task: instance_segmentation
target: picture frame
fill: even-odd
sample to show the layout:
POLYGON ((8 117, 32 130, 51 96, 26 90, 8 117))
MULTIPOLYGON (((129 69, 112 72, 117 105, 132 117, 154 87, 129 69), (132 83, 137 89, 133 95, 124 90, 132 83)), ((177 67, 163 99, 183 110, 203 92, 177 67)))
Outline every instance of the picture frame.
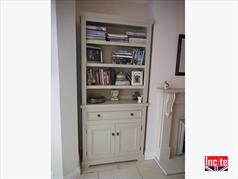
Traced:
POLYGON ((179 34, 178 42, 177 57, 176 64, 175 75, 178 76, 185 76, 185 34, 179 34))
POLYGON ((87 45, 87 62, 99 63, 103 63, 102 54, 102 49, 100 47, 87 45))
POLYGON ((133 86, 138 85, 143 85, 143 71, 131 71, 131 85, 135 85, 133 86))

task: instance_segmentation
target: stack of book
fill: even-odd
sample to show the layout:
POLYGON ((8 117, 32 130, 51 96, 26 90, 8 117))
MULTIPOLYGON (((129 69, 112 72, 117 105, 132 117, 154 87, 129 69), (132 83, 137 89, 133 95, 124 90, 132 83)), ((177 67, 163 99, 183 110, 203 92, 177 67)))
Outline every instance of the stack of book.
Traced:
POLYGON ((107 35, 107 39, 108 41, 121 42, 128 42, 128 35, 122 34, 114 34, 108 33, 107 35))
POLYGON ((105 40, 106 38, 106 27, 99 26, 87 25, 86 28, 87 28, 86 35, 87 39, 92 40, 105 40))
POLYGON ((118 73, 116 76, 116 80, 115 85, 121 86, 125 86, 130 85, 130 83, 128 79, 126 79, 126 75, 122 72, 118 73))
POLYGON ((130 49, 114 49, 112 52, 112 63, 117 64, 131 64, 132 62, 133 57, 132 50, 130 49))
POLYGON ((147 39, 146 38, 146 33, 142 32, 126 32, 126 35, 127 33, 129 39, 129 43, 135 43, 146 44, 147 39))
POLYGON ((115 83, 115 70, 113 69, 103 69, 101 68, 97 69, 89 68, 87 71, 87 84, 90 85, 114 85, 115 83))

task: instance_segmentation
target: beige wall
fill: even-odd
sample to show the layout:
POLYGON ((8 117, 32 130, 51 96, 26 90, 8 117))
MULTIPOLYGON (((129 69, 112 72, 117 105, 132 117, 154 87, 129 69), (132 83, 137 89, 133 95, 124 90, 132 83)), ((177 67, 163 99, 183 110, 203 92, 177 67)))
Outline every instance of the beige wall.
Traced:
POLYGON ((132 19, 141 20, 154 20, 155 22, 154 26, 152 50, 152 61, 151 70, 150 91, 149 102, 150 104, 149 109, 147 129, 146 140, 146 154, 149 158, 154 155, 155 151, 155 146, 153 145, 157 142, 158 128, 156 125, 158 122, 158 115, 157 111, 158 101, 158 93, 156 88, 162 85, 165 80, 171 83, 172 87, 184 87, 184 77, 175 77, 175 69, 177 49, 178 33, 184 33, 185 28, 184 21, 184 1, 178 0, 179 1, 171 0, 130 0, 132 1, 124 0, 113 1, 105 0, 79 0, 78 4, 78 8, 80 12, 92 12, 116 15, 127 17, 132 19))
POLYGON ((150 159, 156 152, 155 145, 159 139, 158 140, 159 133, 157 125, 159 117, 158 110, 158 101, 161 99, 158 99, 158 92, 157 87, 162 87, 164 81, 167 80, 171 85, 171 87, 184 88, 185 86, 185 78, 181 76, 175 76, 175 70, 178 38, 178 34, 185 32, 185 5, 184 1, 178 0, 176 1, 172 0, 168 0, 164 1, 157 0, 159 1, 151 1, 150 8, 150 12, 155 22, 153 35, 152 56, 151 71, 149 103, 147 130, 146 145, 146 153, 150 159))
POLYGON ((78 138, 78 132, 77 99, 77 86, 76 59, 76 36, 75 1, 56 1, 57 28, 58 52, 59 69, 60 101, 61 127, 62 139, 63 173, 66 179, 72 177, 70 176, 78 175, 80 171, 79 168, 78 138))

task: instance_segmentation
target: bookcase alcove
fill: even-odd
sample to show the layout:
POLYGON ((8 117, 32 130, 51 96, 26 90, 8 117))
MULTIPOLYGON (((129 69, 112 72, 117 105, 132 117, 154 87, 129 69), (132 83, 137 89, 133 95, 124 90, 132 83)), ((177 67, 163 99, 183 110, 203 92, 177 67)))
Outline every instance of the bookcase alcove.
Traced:
POLYGON ((148 88, 149 82, 150 60, 151 42, 152 22, 142 22, 114 16, 99 14, 83 13, 80 18, 81 34, 81 81, 82 99, 81 103, 82 113, 83 145, 83 167, 87 167, 91 165, 130 160, 144 160, 144 139, 146 115, 148 103, 148 88), (90 103, 89 99, 95 96, 103 96, 106 102, 95 104, 90 103), (111 100, 111 90, 119 90, 119 100, 111 100), (144 98, 140 104, 133 95, 136 93, 144 98), (138 81, 133 82, 132 78, 136 78, 132 74, 140 74, 138 81), (122 80, 116 75, 123 74, 126 78, 122 80))

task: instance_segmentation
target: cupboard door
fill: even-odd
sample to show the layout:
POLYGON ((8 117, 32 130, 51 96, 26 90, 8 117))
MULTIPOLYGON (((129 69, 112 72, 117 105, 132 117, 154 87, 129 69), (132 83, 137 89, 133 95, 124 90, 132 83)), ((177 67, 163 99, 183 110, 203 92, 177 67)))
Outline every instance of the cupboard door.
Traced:
POLYGON ((124 124, 117 124, 116 127, 116 149, 115 154, 116 156, 120 156, 134 154, 139 153, 140 149, 140 145, 139 144, 141 131, 140 128, 140 123, 126 123, 124 124))
POLYGON ((89 160, 92 159, 103 159, 110 158, 114 156, 115 134, 115 125, 113 124, 105 124, 101 125, 89 125, 87 128, 87 155, 89 160))

